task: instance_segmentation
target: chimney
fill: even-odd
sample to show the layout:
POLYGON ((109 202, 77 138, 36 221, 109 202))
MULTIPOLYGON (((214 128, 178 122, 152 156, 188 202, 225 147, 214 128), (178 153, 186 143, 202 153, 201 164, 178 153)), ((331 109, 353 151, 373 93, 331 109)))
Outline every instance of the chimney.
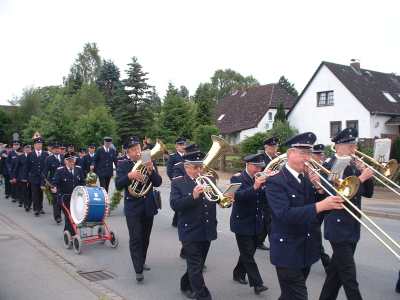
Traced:
POLYGON ((350 65, 353 69, 356 72, 360 74, 361 74, 361 72, 360 61, 357 59, 351 59, 351 61, 350 65))

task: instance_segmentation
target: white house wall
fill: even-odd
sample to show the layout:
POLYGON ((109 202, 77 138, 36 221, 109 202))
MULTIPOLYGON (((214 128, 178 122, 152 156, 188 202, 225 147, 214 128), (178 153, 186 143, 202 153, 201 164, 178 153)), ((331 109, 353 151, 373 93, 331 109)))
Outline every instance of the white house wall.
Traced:
POLYGON ((399 132, 398 126, 386 126, 385 124, 391 117, 379 115, 371 115, 370 122, 370 124, 371 138, 376 137, 381 137, 381 134, 390 134, 397 135, 399 132))
POLYGON ((346 121, 351 120, 358 120, 359 132, 359 137, 370 137, 370 113, 345 87, 326 66, 322 66, 318 73, 292 111, 289 116, 290 125, 298 129, 300 133, 310 131, 316 134, 318 143, 328 144, 331 143, 330 132, 330 122, 335 121, 342 121, 342 129, 346 127, 346 121), (327 106, 317 107, 317 92, 329 91, 334 90, 334 106, 327 106))
POLYGON ((259 132, 264 132, 272 128, 273 121, 276 113, 278 109, 269 109, 260 121, 257 126, 257 127, 252 128, 241 131, 240 134, 239 142, 243 141, 246 138, 254 135, 259 132), (269 120, 268 116, 270 111, 271 113, 272 111, 272 120, 269 120), (268 123, 268 127, 267 129, 267 125, 268 123))

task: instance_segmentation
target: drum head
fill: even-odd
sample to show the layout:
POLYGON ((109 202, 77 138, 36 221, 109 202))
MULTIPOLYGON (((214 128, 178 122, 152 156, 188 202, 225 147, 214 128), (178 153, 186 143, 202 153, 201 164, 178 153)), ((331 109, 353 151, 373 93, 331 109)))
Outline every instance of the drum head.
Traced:
POLYGON ((71 196, 70 208, 71 216, 75 224, 79 224, 83 222, 85 220, 87 213, 87 204, 88 200, 87 198, 88 196, 84 187, 82 186, 77 186, 73 191, 72 195, 71 196))

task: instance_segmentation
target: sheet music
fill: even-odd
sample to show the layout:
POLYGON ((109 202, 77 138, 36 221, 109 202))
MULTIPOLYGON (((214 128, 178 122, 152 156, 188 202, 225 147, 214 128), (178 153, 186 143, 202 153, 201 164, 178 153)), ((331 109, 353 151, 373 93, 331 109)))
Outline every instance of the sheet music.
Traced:
POLYGON ((388 162, 390 157, 391 143, 391 139, 387 138, 383 138, 385 139, 376 139, 374 145, 374 159, 382 163, 383 162, 388 162))
POLYGON ((349 165, 352 159, 350 156, 346 156, 340 157, 336 156, 336 160, 331 169, 331 173, 328 177, 329 181, 333 181, 336 179, 342 179, 345 168, 349 165))

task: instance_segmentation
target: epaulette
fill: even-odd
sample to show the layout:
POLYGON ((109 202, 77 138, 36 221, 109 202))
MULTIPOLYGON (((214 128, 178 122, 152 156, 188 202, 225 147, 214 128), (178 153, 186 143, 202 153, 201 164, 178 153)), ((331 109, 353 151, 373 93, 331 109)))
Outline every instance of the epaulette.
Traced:
POLYGON ((232 176, 236 176, 236 177, 241 175, 241 173, 239 172, 237 173, 236 173, 232 176))
POLYGON ((81 168, 81 166, 75 165, 76 168, 81 168))
POLYGON ((184 163, 182 162, 177 162, 179 163, 175 163, 174 166, 184 163))
POLYGON ((179 178, 183 178, 185 176, 180 175, 180 176, 173 177, 172 180, 179 179, 179 178))
POLYGON ((56 169, 61 169, 65 167, 63 166, 61 166, 56 169))
POLYGON ((169 156, 172 156, 178 154, 176 153, 173 153, 169 154, 169 156))
POLYGON ((332 158, 330 157, 329 157, 323 162, 325 163, 329 163, 332 158))

